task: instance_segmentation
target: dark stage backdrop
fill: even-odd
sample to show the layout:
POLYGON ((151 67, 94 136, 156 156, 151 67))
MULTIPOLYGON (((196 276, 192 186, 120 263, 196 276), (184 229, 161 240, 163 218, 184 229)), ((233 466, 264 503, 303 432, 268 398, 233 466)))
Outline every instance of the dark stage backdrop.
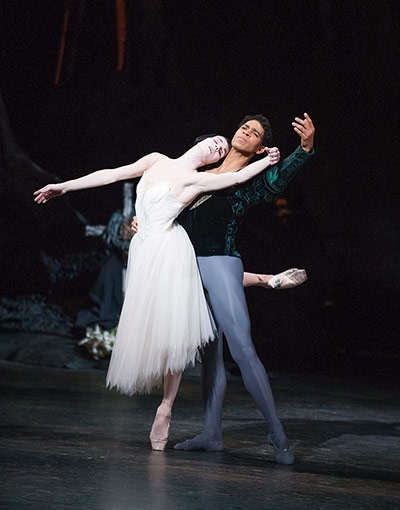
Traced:
MULTIPOLYGON (((282 369, 286 365, 337 370, 346 366, 361 373, 372 373, 392 367, 400 358, 397 344, 400 277, 398 196, 396 184, 398 173, 398 107, 395 89, 398 82, 398 12, 396 2, 367 0, 253 1, 244 2, 136 0, 126 1, 127 35, 123 69, 118 72, 115 1, 19 1, 1 1, 1 66, 0 85, 17 141, 36 163, 64 179, 78 176, 93 169, 123 165, 155 149, 174 157, 182 153, 198 134, 213 132, 232 135, 239 120, 247 113, 264 113, 272 122, 275 143, 285 157, 299 143, 290 125, 294 116, 309 112, 317 128, 315 158, 291 185, 285 196, 290 213, 284 222, 278 215, 279 206, 258 207, 241 228, 240 247, 247 270, 273 272, 292 266, 307 268, 310 282, 295 290, 282 293, 251 289, 248 294, 256 341, 265 361, 282 369), (64 16, 69 5, 70 15, 63 60, 58 85, 55 80, 64 16)), ((115 185, 105 189, 76 193, 70 200, 94 223, 102 223, 121 203, 121 185, 115 185)))

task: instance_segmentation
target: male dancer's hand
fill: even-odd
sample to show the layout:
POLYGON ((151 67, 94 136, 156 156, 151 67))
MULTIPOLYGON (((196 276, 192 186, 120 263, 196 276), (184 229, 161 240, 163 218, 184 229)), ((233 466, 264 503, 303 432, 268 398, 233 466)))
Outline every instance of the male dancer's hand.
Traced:
POLYGON ((132 228, 133 227, 129 228, 129 224, 125 223, 126 222, 121 222, 119 229, 119 233, 121 237, 121 239, 125 242, 130 241, 133 236, 135 232, 132 232, 132 228))
POLYGON ((300 117, 295 117, 295 122, 292 122, 292 126, 294 126, 294 131, 300 136, 301 140, 301 146, 305 152, 309 152, 312 150, 314 143, 315 128, 313 124, 312 120, 307 113, 304 113, 304 119, 298 118, 300 117))
POLYGON ((134 216, 131 223, 131 230, 133 230, 135 234, 136 233, 138 232, 138 229, 137 216, 134 216))

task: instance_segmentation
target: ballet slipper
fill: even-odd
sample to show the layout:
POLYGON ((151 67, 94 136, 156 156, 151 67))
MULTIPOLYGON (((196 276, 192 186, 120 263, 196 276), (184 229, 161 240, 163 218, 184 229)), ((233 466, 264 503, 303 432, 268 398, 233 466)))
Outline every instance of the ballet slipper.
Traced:
POLYGON ((150 434, 149 438, 150 438, 151 445, 153 450, 164 451, 166 447, 168 441, 168 437, 171 419, 171 414, 164 414, 161 412, 157 411, 150 434), (161 421, 165 421, 166 425, 166 429, 165 433, 160 434, 159 432, 154 432, 155 428, 159 426, 161 421))
POLYGON ((268 443, 274 447, 275 455, 275 459, 278 464, 285 465, 292 465, 294 462, 294 455, 292 450, 290 446, 288 448, 282 449, 278 448, 275 443, 272 439, 270 434, 269 433, 267 439, 268 443))
POLYGON ((295 287, 303 283, 307 280, 307 275, 306 271, 302 269, 293 268, 273 276, 269 279, 268 283, 263 285, 263 286, 275 289, 286 289, 295 287))
POLYGON ((221 452, 224 448, 222 440, 213 439, 209 437, 205 434, 200 434, 189 440, 179 443, 178 442, 173 448, 177 450, 190 451, 196 451, 217 452, 221 452))

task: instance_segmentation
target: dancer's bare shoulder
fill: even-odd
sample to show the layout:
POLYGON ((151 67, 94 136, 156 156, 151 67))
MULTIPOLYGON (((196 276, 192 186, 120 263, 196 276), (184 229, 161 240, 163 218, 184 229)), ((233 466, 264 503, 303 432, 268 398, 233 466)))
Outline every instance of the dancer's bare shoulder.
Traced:
POLYGON ((165 155, 160 153, 153 153, 148 156, 152 156, 148 160, 148 164, 146 170, 146 176, 152 180, 158 180, 167 176, 172 179, 175 177, 174 164, 172 159, 165 155))
POLYGON ((148 166, 148 170, 149 169, 156 164, 169 159, 166 155, 156 152, 153 152, 144 157, 147 159, 148 166))

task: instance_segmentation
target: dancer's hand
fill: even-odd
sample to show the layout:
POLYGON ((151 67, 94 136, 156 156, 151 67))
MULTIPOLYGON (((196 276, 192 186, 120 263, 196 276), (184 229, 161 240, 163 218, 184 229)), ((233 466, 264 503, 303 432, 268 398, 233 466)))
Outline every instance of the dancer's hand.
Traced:
POLYGON ((278 148, 276 147, 270 148, 266 147, 266 151, 268 154, 267 158, 269 158, 270 164, 271 166, 276 164, 279 162, 280 158, 280 152, 278 148))
POLYGON ((134 216, 131 223, 131 230, 133 230, 136 234, 138 231, 138 229, 137 216, 134 216))
POLYGON ((122 241, 126 242, 131 240, 132 236, 133 238, 134 233, 130 227, 129 229, 129 224, 127 224, 124 222, 123 221, 120 225, 119 229, 119 233, 121 237, 122 241))
POLYGON ((67 192, 62 182, 58 184, 50 184, 34 192, 33 194, 36 195, 35 202, 39 203, 37 204, 45 203, 52 198, 60 196, 67 192))
POLYGON ((295 122, 292 122, 292 126, 294 127, 294 131, 300 136, 301 140, 301 146, 305 152, 309 152, 312 150, 314 143, 315 128, 313 124, 312 120, 307 113, 304 113, 304 119, 298 118, 300 117, 295 117, 295 122))

